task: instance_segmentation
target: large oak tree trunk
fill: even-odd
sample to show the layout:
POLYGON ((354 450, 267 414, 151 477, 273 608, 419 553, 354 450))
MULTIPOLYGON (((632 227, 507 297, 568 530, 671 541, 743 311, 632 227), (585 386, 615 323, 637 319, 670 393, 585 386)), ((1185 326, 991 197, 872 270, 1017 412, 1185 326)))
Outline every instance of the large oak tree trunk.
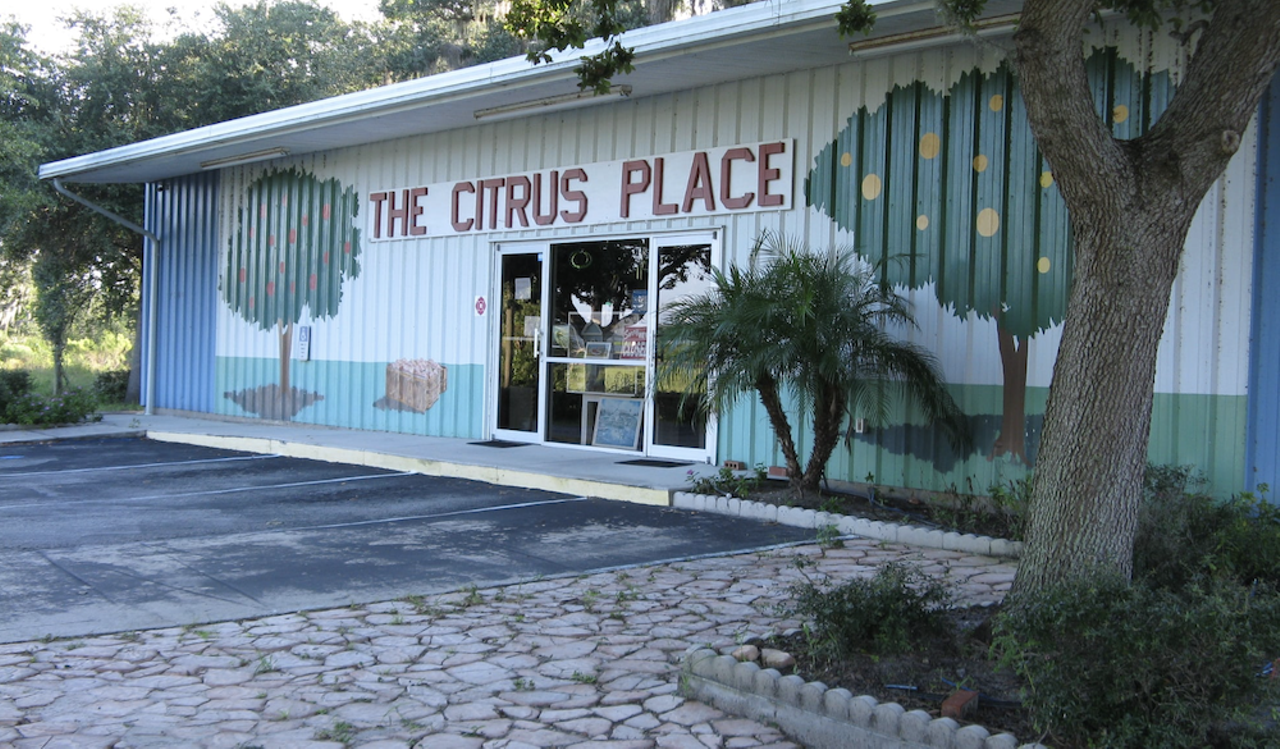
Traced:
POLYGON ((1095 0, 1027 0, 1015 38, 1017 67, 1032 129, 1061 189, 1070 214, 1075 242, 1075 271, 1034 476, 1027 544, 1013 591, 1014 602, 1022 593, 1085 574, 1097 566, 1131 575, 1133 543, 1148 443, 1157 349, 1189 225, 1204 195, 1226 166, 1280 61, 1280 4, 1272 0, 1219 0, 1208 24, 1190 38, 1195 50, 1171 105, 1148 134, 1134 141, 1117 142, 1097 115, 1083 65, 1081 30, 1090 22, 1095 0))

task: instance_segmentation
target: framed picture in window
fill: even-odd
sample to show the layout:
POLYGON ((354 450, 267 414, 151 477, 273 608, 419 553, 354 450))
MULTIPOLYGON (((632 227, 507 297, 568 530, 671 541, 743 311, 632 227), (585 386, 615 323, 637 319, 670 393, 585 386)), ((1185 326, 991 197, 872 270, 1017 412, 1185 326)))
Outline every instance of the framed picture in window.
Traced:
POLYGON ((635 450, 639 449, 640 430, 643 411, 643 399, 616 398, 607 397, 601 399, 598 405, 592 440, 593 445, 635 450))

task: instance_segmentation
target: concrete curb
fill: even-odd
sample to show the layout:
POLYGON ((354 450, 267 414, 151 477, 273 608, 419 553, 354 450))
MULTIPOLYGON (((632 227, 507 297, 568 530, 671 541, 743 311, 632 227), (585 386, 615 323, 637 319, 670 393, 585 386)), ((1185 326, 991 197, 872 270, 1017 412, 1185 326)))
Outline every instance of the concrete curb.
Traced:
POLYGON ((739 662, 730 655, 720 655, 705 648, 687 653, 682 660, 681 692, 685 695, 739 716, 777 725, 785 734, 812 749, 1048 749, 1039 743, 1018 745, 1015 737, 1009 734, 992 735, 978 724, 962 727, 950 718, 934 718, 922 710, 907 711, 898 703, 879 703, 871 696, 854 696, 844 688, 830 689, 820 682, 806 682, 798 675, 782 676, 776 669, 761 669, 755 662, 739 662))
POLYGON ((525 471, 423 458, 373 450, 364 450, 261 437, 227 436, 148 430, 145 437, 153 440, 354 465, 478 481, 499 485, 550 491, 578 496, 587 496, 668 507, 671 502, 668 490, 613 483, 595 480, 559 477, 525 471))
POLYGON ((688 492, 674 492, 672 506, 681 509, 750 518, 797 527, 817 529, 833 526, 843 535, 851 535, 878 540, 1001 558, 1019 558, 1022 552, 1022 542, 877 521, 801 508, 787 507, 729 497, 696 494, 688 492))

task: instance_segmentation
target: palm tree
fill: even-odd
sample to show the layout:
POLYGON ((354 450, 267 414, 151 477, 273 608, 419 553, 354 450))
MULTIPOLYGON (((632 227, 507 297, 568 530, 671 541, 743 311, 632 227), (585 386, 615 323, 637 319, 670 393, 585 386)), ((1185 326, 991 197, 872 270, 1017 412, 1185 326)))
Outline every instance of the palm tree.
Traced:
POLYGON ((785 458, 792 487, 797 493, 817 489, 828 461, 849 421, 858 413, 873 423, 883 423, 896 399, 906 396, 959 447, 970 442, 965 418, 947 390, 934 358, 922 348, 891 336, 886 329, 894 325, 915 326, 908 302, 883 283, 875 268, 859 263, 852 252, 840 250, 815 254, 799 243, 779 242, 767 233, 756 242, 748 268, 730 267, 727 273, 715 272, 715 289, 677 303, 664 313, 662 374, 688 382, 686 397, 696 398, 704 412, 722 411, 744 393, 755 391, 764 406, 785 458), (812 450, 803 472, 784 398, 787 393, 794 396, 802 414, 808 409, 812 430, 812 450))

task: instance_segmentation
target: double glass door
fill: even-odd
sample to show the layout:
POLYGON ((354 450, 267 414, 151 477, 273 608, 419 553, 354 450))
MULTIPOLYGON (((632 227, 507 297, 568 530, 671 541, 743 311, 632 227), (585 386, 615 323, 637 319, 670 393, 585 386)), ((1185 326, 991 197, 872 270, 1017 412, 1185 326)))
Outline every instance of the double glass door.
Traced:
POLYGON ((692 384, 661 373, 660 356, 665 309, 678 300, 710 290, 715 243, 713 235, 558 242, 503 249, 500 254, 500 301, 498 313, 495 437, 593 447, 700 461, 714 457, 712 427, 697 409, 698 393, 688 391, 692 384))

